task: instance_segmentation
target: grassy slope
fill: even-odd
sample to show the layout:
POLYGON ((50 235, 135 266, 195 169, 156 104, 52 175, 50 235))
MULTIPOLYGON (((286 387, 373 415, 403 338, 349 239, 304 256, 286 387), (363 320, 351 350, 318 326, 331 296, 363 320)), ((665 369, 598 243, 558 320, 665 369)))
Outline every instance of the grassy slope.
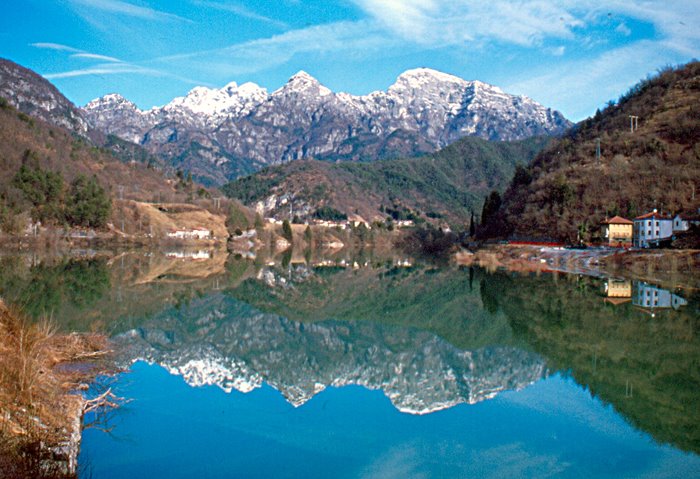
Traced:
POLYGON ((328 205, 349 214, 356 211, 367 219, 387 216, 379 211, 381 205, 389 206, 395 202, 423 213, 437 213, 454 222, 467 222, 471 210, 480 210, 484 195, 493 189, 503 190, 516 165, 528 163, 544 146, 549 139, 537 138, 516 142, 490 142, 476 138, 465 138, 434 154, 419 158, 386 160, 369 163, 332 163, 316 161, 296 161, 280 166, 268 168, 251 176, 233 181, 224 187, 225 194, 249 204, 265 198, 273 192, 294 193, 296 198, 309 203, 314 211, 319 206, 328 205))
POLYGON ((579 228, 587 232, 584 237, 590 238, 598 234, 598 224, 607 215, 619 214, 628 217, 634 217, 653 208, 671 212, 700 206, 700 195, 696 194, 700 179, 700 62, 694 62, 676 70, 666 71, 656 77, 642 82, 621 98, 618 103, 580 124, 565 137, 552 143, 535 160, 529 168, 530 177, 513 182, 504 199, 504 216, 511 229, 518 235, 574 239, 579 228), (631 133, 629 114, 639 116, 639 129, 631 133), (600 163, 596 159, 596 138, 600 138, 602 154, 600 163))

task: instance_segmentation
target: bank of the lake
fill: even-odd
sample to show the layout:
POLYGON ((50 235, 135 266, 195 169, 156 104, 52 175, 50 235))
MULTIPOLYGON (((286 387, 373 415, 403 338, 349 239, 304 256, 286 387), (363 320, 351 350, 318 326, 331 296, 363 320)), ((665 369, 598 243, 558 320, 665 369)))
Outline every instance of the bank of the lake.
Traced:
POLYGON ((95 397, 89 398, 84 393, 98 375, 108 371, 109 344, 105 335, 91 333, 57 333, 53 324, 47 319, 36 322, 28 318, 18 308, 8 307, 0 298, 0 413, 2 417, 0 424, 0 477, 17 479, 56 478, 69 478, 77 475, 78 457, 85 413, 114 405, 114 395, 108 390, 95 397))
POLYGON ((681 288, 693 290, 700 289, 700 250, 648 249, 589 248, 581 249, 535 245, 502 244, 504 245, 488 245, 475 251, 461 250, 454 255, 455 264, 466 266, 474 265, 494 270, 500 268, 511 271, 526 272, 539 272, 556 271, 564 273, 620 277, 650 282, 673 288, 681 288))

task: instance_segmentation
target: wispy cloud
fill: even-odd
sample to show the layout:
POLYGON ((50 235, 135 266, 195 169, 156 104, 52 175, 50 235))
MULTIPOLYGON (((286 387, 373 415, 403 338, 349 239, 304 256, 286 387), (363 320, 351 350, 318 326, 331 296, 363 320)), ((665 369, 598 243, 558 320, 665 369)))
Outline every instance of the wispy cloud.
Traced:
POLYGON ((195 0, 193 3, 198 6, 232 13, 238 16, 265 23, 283 30, 290 28, 288 24, 282 21, 262 15, 238 3, 224 3, 215 1, 201 0, 195 0))
POLYGON ((45 74, 44 77, 50 80, 56 79, 69 78, 91 75, 106 75, 132 73, 136 73, 154 76, 165 76, 162 72, 134 65, 122 63, 107 63, 89 67, 89 68, 80 69, 50 74, 45 74))
POLYGON ((356 22, 338 22, 293 30, 266 38, 239 43, 222 48, 161 57, 144 64, 177 65, 219 74, 232 75, 256 72, 284 64, 296 55, 313 53, 322 55, 332 53, 345 55, 347 59, 359 55, 363 57, 401 45, 400 39, 387 36, 383 30, 373 22, 360 21, 356 22))
POLYGON ((476 2, 461 0, 352 0, 366 13, 384 25, 386 29, 406 40, 420 44, 445 44, 452 45, 475 41, 492 40, 509 42, 514 44, 528 46, 539 43, 546 37, 569 38, 573 36, 573 29, 583 25, 582 21, 565 8, 555 2, 531 1, 522 1, 515 3, 504 0, 493 0, 489 2, 476 2))
POLYGON ((643 41, 624 47, 608 51, 597 58, 565 62, 553 67, 549 66, 545 72, 533 70, 528 78, 505 86, 506 90, 527 95, 542 103, 567 112, 571 119, 578 120, 593 114, 596 106, 601 107, 609 100, 614 100, 635 83, 649 73, 650 65, 663 65, 667 56, 667 50, 663 45, 652 41, 643 41))
POLYGON ((189 20, 171 13, 165 12, 151 8, 137 5, 121 0, 68 0, 69 4, 74 7, 111 14, 123 15, 142 19, 162 21, 182 21, 189 22, 189 20))
POLYGON ((124 63, 123 61, 116 58, 104 55, 86 52, 82 52, 71 55, 71 58, 76 58, 92 60, 97 60, 110 62, 117 63, 124 63))
POLYGON ((30 46, 42 49, 47 49, 61 51, 72 52, 83 53, 83 51, 66 45, 56 43, 44 42, 31 43, 30 46))
POLYGON ((37 48, 46 49, 70 53, 69 58, 74 59, 90 60, 102 62, 87 67, 60 72, 44 74, 43 76, 49 80, 71 78, 85 76, 104 75, 127 74, 136 74, 161 77, 166 77, 178 80, 184 83, 196 85, 208 85, 208 83, 190 79, 174 73, 127 61, 114 57, 85 51, 74 47, 57 43, 43 42, 31 43, 31 45, 37 48))

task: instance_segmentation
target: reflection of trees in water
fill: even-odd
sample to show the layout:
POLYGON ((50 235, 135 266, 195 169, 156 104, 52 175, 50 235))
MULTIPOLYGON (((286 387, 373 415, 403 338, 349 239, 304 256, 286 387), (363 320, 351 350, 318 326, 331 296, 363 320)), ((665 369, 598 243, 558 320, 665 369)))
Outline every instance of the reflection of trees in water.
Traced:
MULTIPOLYGON (((25 313, 35 318, 45 315, 50 315, 55 311, 59 310, 64 303, 69 303, 80 309, 92 305, 104 295, 110 288, 110 275, 105 261, 98 259, 77 260, 73 259, 49 265, 42 263, 31 267, 28 275, 19 278, 3 268, 3 277, 8 279, 1 284, 3 295, 11 301, 21 306, 25 313)), ((2 265, 8 267, 7 262, 2 265)))
POLYGON ((503 273, 481 279, 482 299, 486 309, 497 308, 505 313, 516 337, 525 341, 546 358, 550 369, 566 371, 579 383, 606 402, 611 404, 636 427, 651 434, 658 441, 670 443, 684 450, 700 452, 700 340, 697 332, 700 326, 699 298, 693 298, 679 311, 658 311, 654 317, 628 303, 615 306, 603 301, 597 281, 589 278, 561 277, 555 281, 552 276, 511 278, 503 273))
POLYGON ((331 319, 351 321, 366 321, 417 328, 434 333, 461 349, 473 349, 487 346, 502 345, 520 346, 513 342, 512 334, 506 320, 501 316, 495 316, 482 307, 478 285, 482 272, 474 269, 471 287, 469 269, 443 268, 419 264, 409 267, 398 267, 381 263, 375 267, 357 269, 334 266, 312 268, 292 266, 291 280, 288 270, 264 268, 264 275, 251 277, 227 291, 228 295, 245 302, 264 312, 273 313, 295 321, 307 322, 331 319))

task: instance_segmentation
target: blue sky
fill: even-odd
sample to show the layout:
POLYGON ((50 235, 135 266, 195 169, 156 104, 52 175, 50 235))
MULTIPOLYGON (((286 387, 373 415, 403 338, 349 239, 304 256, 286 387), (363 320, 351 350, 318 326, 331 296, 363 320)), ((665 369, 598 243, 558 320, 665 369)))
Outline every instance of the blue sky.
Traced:
POLYGON ((328 0, 4 0, 0 26, 0 55, 35 70, 50 79, 66 96, 79 105, 104 94, 118 92, 144 108, 163 104, 199 85, 220 87, 231 81, 252 81, 273 91, 299 70, 305 70, 333 90, 361 94, 387 88, 404 69, 429 66, 470 80, 475 79, 498 85, 509 93, 523 94, 559 110, 572 120, 585 119, 608 100, 617 98, 640 79, 666 65, 683 63, 700 56, 700 0, 613 0, 605 2, 581 0, 328 0))

